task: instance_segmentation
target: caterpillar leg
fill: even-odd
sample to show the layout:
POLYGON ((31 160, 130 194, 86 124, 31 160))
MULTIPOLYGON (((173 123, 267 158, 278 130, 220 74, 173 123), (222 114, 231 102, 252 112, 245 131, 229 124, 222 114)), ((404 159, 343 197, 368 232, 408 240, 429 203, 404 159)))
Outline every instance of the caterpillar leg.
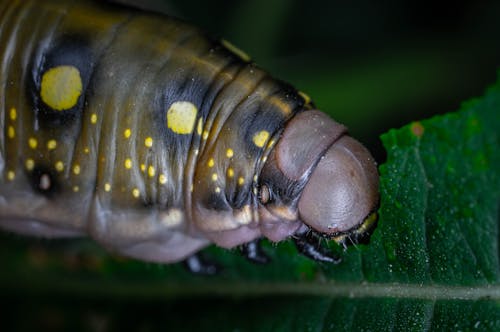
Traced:
POLYGON ((337 264, 341 262, 341 258, 337 256, 332 254, 329 250, 321 246, 319 238, 310 232, 305 232, 293 238, 295 244, 299 252, 303 255, 307 257, 316 261, 331 263, 337 264))
POLYGON ((192 255, 182 262, 187 270, 194 274, 205 275, 215 275, 221 271, 221 267, 214 263, 209 261, 200 254, 197 253, 192 255))
POLYGON ((266 264, 270 262, 271 260, 264 252, 261 247, 261 241, 260 239, 256 239, 252 241, 247 243, 246 243, 241 246, 241 252, 247 259, 253 263, 262 264, 266 264))
POLYGON ((120 254, 138 259, 140 260, 161 263, 170 263, 180 261, 186 257, 206 246, 206 241, 194 239, 177 232, 163 238, 151 238, 132 244, 122 246, 115 250, 120 254))

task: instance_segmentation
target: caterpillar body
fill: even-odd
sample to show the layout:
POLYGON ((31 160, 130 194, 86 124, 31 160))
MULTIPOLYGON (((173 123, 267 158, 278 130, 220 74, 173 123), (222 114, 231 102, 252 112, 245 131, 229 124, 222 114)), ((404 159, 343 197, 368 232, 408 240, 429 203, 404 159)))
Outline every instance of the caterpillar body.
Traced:
POLYGON ((314 258, 314 250, 305 239, 312 232, 345 243, 365 236, 375 223, 378 198, 378 174, 373 158, 361 144, 347 135, 345 128, 314 108, 308 97, 291 86, 273 78, 227 43, 212 39, 196 28, 169 17, 91 1, 35 0, 13 1, 2 0, 0 6, 0 228, 23 234, 50 237, 89 236, 114 252, 143 260, 167 263, 186 259, 211 243, 230 248, 264 237, 276 242, 294 236, 302 252, 314 258))

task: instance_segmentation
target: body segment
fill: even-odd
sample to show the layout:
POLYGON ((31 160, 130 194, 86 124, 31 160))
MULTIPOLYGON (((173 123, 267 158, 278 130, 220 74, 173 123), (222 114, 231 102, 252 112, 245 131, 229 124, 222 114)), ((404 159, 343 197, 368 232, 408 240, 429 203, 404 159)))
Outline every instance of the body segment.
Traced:
MULTIPOLYGON (((0 226, 8 230, 40 236, 69 236, 88 235, 105 246, 126 255, 152 261, 169 262, 181 260, 212 242, 225 247, 232 247, 265 236, 279 242, 303 227, 297 208, 300 195, 321 157, 338 138, 319 139, 325 146, 312 144, 313 155, 296 167, 294 176, 278 164, 286 154, 274 151, 290 120, 300 113, 315 114, 303 95, 232 52, 220 42, 207 37, 199 30, 174 19, 94 2, 52 0, 48 1, 2 1, 0 5, 0 199, 0 226), (274 194, 288 195, 271 220, 263 208, 261 187, 278 188, 276 180, 287 187, 274 194)), ((341 137, 346 130, 322 114, 311 120, 312 132, 325 124, 341 137)), ((362 213, 363 217, 375 207, 370 201, 362 213)), ((354 223, 357 228, 363 221, 358 218, 354 223)))

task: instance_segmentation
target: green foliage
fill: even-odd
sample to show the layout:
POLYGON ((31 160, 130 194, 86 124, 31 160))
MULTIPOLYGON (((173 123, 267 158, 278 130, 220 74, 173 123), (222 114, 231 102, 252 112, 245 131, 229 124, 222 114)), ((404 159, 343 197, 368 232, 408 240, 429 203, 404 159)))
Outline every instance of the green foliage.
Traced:
POLYGON ((4 299, 2 318, 4 327, 29 330, 34 326, 80 330, 104 326, 106 330, 120 330, 124 328, 198 330, 239 331, 261 330, 265 331, 438 330, 500 330, 500 269, 499 254, 500 151, 499 146, 500 116, 500 82, 481 98, 465 103, 460 111, 411 124, 383 135, 382 140, 387 151, 387 162, 381 166, 381 202, 379 224, 369 244, 350 248, 344 252, 334 244, 327 244, 344 257, 339 265, 319 264, 299 256, 290 243, 276 245, 267 243, 265 249, 274 260, 269 266, 254 266, 234 252, 211 247, 205 253, 225 266, 224 272, 215 277, 190 276, 180 265, 159 266, 113 257, 88 241, 47 241, 27 239, 3 234, 0 243, 0 288, 4 299))

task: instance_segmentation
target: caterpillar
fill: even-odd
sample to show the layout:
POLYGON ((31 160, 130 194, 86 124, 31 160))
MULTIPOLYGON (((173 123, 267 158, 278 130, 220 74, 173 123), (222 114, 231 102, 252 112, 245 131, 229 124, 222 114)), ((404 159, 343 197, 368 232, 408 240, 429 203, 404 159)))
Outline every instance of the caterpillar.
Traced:
POLYGON ((241 247, 248 258, 257 262, 268 261, 258 242, 262 237, 277 242, 292 237, 300 252, 315 260, 334 262, 339 259, 317 244, 321 238, 331 239, 344 246, 367 238, 376 225, 379 195, 376 163, 366 148, 348 135, 346 128, 315 108, 309 97, 288 84, 274 78, 254 64, 245 54, 226 42, 212 38, 193 26, 169 17, 116 5, 84 0, 11 1, 2 0, 0 6, 0 228, 21 234, 46 237, 67 237, 88 236, 113 252, 145 261, 168 263, 185 261, 193 268, 202 265, 197 252, 212 243, 225 248, 241 247))

